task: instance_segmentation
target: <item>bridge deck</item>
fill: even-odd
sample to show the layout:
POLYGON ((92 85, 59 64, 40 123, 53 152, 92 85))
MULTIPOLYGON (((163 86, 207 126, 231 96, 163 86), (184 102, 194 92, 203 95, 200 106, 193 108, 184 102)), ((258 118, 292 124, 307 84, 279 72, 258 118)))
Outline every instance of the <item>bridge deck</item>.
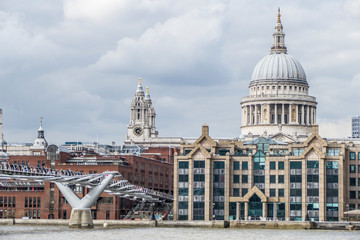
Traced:
POLYGON ((115 195, 119 197, 137 201, 152 202, 173 201, 173 196, 165 193, 159 192, 154 190, 129 183, 119 172, 112 171, 94 174, 83 174, 79 172, 74 172, 70 170, 53 170, 42 167, 31 167, 24 165, 17 165, 6 163, 0 163, 0 185, 10 181, 9 180, 21 181, 52 182, 59 182, 70 185, 76 184, 84 186, 88 188, 95 188, 107 175, 112 174, 114 178, 103 191, 109 194, 115 195))

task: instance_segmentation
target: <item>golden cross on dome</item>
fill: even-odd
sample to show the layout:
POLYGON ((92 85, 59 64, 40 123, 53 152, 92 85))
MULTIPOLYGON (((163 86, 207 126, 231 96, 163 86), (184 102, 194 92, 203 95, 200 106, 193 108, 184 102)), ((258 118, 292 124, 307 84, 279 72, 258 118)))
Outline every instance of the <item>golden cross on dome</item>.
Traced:
POLYGON ((280 10, 280 6, 278 9, 278 13, 277 18, 278 16, 277 22, 280 23, 281 23, 280 16, 281 18, 280 10))

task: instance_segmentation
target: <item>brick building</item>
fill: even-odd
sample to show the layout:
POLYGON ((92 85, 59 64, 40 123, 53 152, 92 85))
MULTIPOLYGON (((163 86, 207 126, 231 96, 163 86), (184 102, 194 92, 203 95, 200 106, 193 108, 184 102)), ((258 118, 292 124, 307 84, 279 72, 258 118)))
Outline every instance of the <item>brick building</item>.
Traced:
MULTIPOLYGON (((13 165, 27 165, 31 167, 43 167, 66 171, 79 172, 86 174, 98 173, 106 171, 117 171, 123 175, 130 183, 163 192, 172 194, 173 165, 160 159, 158 155, 151 156, 115 155, 110 156, 90 155, 80 157, 71 155, 70 153, 58 151, 54 157, 46 150, 42 155, 32 156, 9 156, 8 162, 13 165)), ((70 218, 71 208, 57 188, 53 183, 9 181, 7 182, 0 182, 0 218, 17 218, 26 217, 47 219, 48 218, 63 219, 70 218)), ((123 218, 136 202, 103 193, 98 200, 95 205, 91 208, 94 219, 119 219, 123 218)), ((81 197, 85 196, 90 190, 84 187, 73 185, 74 191, 81 197)))

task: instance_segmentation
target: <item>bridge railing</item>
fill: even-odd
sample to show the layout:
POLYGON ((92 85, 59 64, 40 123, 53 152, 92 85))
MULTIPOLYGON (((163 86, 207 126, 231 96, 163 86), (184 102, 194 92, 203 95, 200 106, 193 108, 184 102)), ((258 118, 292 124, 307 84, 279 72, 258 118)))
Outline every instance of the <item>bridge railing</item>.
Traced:
POLYGON ((133 200, 137 200, 142 198, 150 200, 162 199, 164 200, 173 201, 173 197, 172 195, 129 183, 119 172, 106 172, 87 175, 81 172, 69 170, 51 169, 44 167, 31 167, 27 165, 15 164, 4 162, 0 164, 0 173, 2 173, 0 177, 4 179, 4 177, 10 179, 27 180, 33 178, 33 180, 38 180, 54 182, 66 182, 70 184, 79 184, 91 188, 97 186, 98 183, 102 181, 105 176, 109 174, 113 174, 115 179, 106 187, 105 192, 116 195, 120 197, 133 197, 133 200))

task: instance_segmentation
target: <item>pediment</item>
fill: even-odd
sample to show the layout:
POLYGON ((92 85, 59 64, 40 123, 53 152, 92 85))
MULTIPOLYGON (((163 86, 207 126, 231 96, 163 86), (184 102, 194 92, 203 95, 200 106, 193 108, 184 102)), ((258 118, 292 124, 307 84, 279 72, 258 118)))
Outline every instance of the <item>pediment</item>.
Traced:
POLYGON ((267 202, 267 198, 265 194, 256 186, 253 186, 251 190, 244 196, 244 200, 248 202, 253 195, 255 194, 260 198, 262 202, 267 202))
POLYGON ((313 145, 307 148, 306 148, 302 155, 306 157, 304 158, 307 160, 317 160, 317 161, 321 158, 325 158, 325 155, 317 146, 313 145))
POLYGON ((192 156, 192 159, 195 160, 205 160, 205 154, 203 153, 202 152, 199 148, 192 156))
POLYGON ((291 137, 281 132, 280 132, 276 134, 271 136, 270 138, 277 141, 288 143, 294 143, 295 141, 296 140, 291 137))
POLYGON ((211 149, 211 145, 210 141, 206 138, 203 138, 200 142, 199 144, 206 149, 211 149))
POLYGON ((310 139, 307 139, 304 143, 305 147, 306 145, 309 146, 315 146, 320 149, 327 146, 327 142, 322 138, 319 135, 315 134, 317 135, 313 135, 308 138, 310 139))
POLYGON ((211 154, 200 144, 197 145, 197 146, 193 148, 193 150, 187 155, 193 159, 198 160, 204 160, 206 158, 210 158, 211 156, 211 154))

